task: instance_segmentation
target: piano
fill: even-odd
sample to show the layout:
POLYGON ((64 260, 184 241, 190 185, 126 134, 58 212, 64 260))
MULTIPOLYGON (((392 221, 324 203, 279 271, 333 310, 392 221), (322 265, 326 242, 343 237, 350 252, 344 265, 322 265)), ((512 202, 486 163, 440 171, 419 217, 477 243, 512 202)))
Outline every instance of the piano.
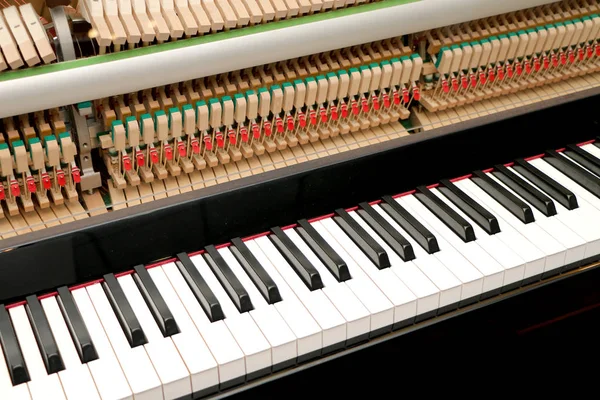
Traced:
POLYGON ((485 348, 490 359, 518 357, 551 338, 569 342, 595 340, 600 300, 600 138, 597 126, 600 44, 600 6, 596 0, 491 2, 426 0, 338 1, 313 0, 33 1, 16 0, 0 6, 0 399, 203 399, 281 396, 293 388, 297 396, 355 395, 359 389, 376 394, 382 385, 400 377, 386 365, 407 360, 414 368, 398 367, 405 380, 418 379, 423 371, 440 378, 458 372, 467 355, 485 348))

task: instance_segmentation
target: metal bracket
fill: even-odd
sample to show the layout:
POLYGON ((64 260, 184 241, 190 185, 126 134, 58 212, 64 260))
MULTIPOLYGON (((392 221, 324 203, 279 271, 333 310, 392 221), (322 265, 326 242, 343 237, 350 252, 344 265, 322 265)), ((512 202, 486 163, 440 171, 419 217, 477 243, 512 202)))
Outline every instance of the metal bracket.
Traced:
POLYGON ((76 135, 73 135, 78 144, 78 154, 80 167, 82 172, 80 186, 82 191, 88 191, 102 186, 102 182, 100 173, 96 172, 93 167, 91 149, 92 151, 92 146, 90 134, 87 124, 86 118, 80 115, 78 109, 74 104, 69 107, 70 114, 69 116, 72 122, 76 135))
POLYGON ((56 32, 58 41, 57 51, 60 61, 70 61, 76 59, 76 55, 70 28, 66 13, 63 6, 57 6, 49 9, 52 19, 54 28, 56 32))

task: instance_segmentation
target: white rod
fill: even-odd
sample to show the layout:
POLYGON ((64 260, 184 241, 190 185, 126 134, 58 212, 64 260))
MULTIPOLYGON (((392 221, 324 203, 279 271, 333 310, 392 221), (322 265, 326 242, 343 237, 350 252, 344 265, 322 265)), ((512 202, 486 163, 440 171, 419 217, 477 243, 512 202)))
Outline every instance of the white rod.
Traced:
POLYGON ((0 82, 0 118, 76 103, 212 75, 375 41, 505 13, 549 3, 545 0, 422 0, 416 2, 377 10, 208 43, 67 70, 0 82))

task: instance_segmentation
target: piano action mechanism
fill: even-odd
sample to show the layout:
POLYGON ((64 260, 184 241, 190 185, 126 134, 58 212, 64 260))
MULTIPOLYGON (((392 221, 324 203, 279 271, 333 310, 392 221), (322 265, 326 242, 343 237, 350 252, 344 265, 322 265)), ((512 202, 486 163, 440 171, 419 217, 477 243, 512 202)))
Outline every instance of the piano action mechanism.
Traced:
POLYGON ((323 218, 294 212, 290 226, 272 227, 263 214, 252 215, 253 206, 238 192, 258 201, 278 202, 264 193, 276 193, 272 179, 292 176, 298 183, 312 168, 334 165, 483 124, 597 94, 600 83, 600 5, 597 0, 529 1, 355 0, 113 0, 45 1, 0 0, 0 257, 0 282, 9 281, 11 267, 35 275, 34 259, 43 255, 49 269, 27 283, 0 285, 7 307, 0 307, 0 394, 34 399, 40 396, 102 398, 209 396, 391 333, 494 302, 506 296, 595 268, 600 252, 600 230, 585 223, 600 214, 600 145, 563 139, 557 151, 539 147, 544 157, 520 158, 426 187, 419 181, 413 191, 346 208, 322 206, 323 218), (191 229, 187 235, 156 230, 158 219, 174 230, 191 229), (129 249, 106 247, 127 239, 129 249))

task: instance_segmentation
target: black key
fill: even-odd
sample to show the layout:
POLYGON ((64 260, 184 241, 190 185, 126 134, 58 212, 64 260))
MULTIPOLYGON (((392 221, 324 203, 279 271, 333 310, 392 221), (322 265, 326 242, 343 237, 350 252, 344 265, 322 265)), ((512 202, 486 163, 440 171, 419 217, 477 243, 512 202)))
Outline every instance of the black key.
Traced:
POLYGON ((578 208, 578 203, 575 194, 538 169, 522 158, 520 158, 515 160, 514 169, 539 188, 549 195, 555 200, 569 210, 572 210, 578 208))
POLYGON ((58 290, 57 302, 61 310, 72 339, 79 356, 82 363, 87 363, 98 359, 98 355, 90 335, 77 306, 73 299, 72 294, 66 286, 61 286, 58 290))
POLYGON ((268 236, 272 242, 310 290, 316 290, 324 287, 321 277, 316 269, 294 244, 284 232, 278 226, 271 229, 272 234, 268 236))
POLYGON ((404 229, 422 248, 430 254, 432 254, 439 251, 439 246, 435 237, 432 233, 417 220, 403 207, 390 196, 384 196, 383 201, 380 205, 394 221, 404 229))
POLYGON ((416 198, 451 230, 465 242, 468 242, 476 240, 475 234, 473 228, 470 223, 457 213, 428 189, 426 186, 419 186, 416 193, 414 195, 416 198))
POLYGON ((48 374, 52 374, 61 371, 65 369, 63 361, 46 316, 41 304, 36 295, 31 295, 26 298, 27 305, 25 308, 37 343, 48 374))
POLYGON ((497 218, 449 180, 441 180, 441 185, 437 189, 456 206, 474 221, 486 232, 491 235, 501 232, 497 218))
POLYGON ((140 292, 162 333, 165 338, 176 334, 180 332, 177 324, 173 316, 147 270, 143 265, 139 265, 134 268, 135 272, 133 278, 137 285, 140 292))
POLYGON ((531 208, 525 203, 488 176, 482 171, 478 170, 473 173, 472 181, 484 191, 525 224, 530 223, 535 221, 531 208))
POLYGON ((230 249, 234 256, 237 260, 266 300, 268 304, 274 304, 282 300, 279 290, 275 283, 242 240, 239 238, 234 238, 230 249))
POLYGON ((544 159, 555 168, 586 189, 600 199, 600 178, 597 177, 577 164, 561 155, 557 152, 553 150, 548 150, 544 159))
POLYGON ((211 322, 215 322, 224 319, 225 317, 221 307, 216 297, 199 272, 189 257, 186 253, 180 253, 176 255, 178 259, 176 265, 208 317, 211 322))
POLYGON ((409 241, 407 240, 395 229, 367 202, 359 203, 359 208, 357 211, 361 217, 404 261, 410 261, 415 259, 413 248, 409 241))
POLYGON ((362 251, 380 270, 391 266, 388 255, 382 247, 370 236, 367 233, 345 210, 340 208, 335 211, 336 215, 333 219, 340 227, 362 251))
POLYGON ((535 207, 541 212, 549 217, 557 214, 556 209, 553 201, 549 197, 514 173, 503 165, 496 165, 492 173, 507 186, 535 207))
POLYGON ((3 304, 0 304, 0 344, 2 348, 11 379, 14 386, 30 381, 28 370, 23 357, 19 342, 16 337, 12 323, 8 312, 3 304))
POLYGON ((147 339, 136 316, 135 315, 119 283, 113 274, 108 274, 104 276, 103 287, 108 299, 129 343, 132 348, 147 344, 147 339))
POLYGON ((298 233, 321 261, 329 270, 339 282, 343 282, 352 278, 351 277, 347 264, 321 236, 311 224, 306 219, 298 220, 298 226, 295 228, 298 233))
POLYGON ((210 245, 205 248, 207 252, 205 256, 207 263, 231 299, 238 309, 240 313, 251 311, 253 308, 250 297, 246 290, 214 246, 210 245))
POLYGON ((567 155, 572 159, 596 175, 600 177, 600 159, 597 158, 592 154, 578 146, 573 144, 567 146, 565 153, 567 155))

